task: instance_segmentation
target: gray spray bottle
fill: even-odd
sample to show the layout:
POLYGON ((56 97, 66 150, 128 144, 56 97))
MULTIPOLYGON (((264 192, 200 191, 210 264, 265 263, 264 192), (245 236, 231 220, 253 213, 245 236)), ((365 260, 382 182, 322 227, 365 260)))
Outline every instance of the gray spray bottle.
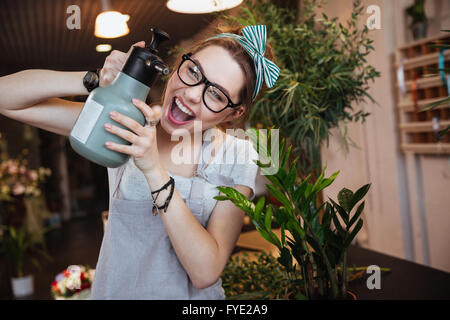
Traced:
POLYGON ((164 31, 154 28, 152 41, 150 45, 144 48, 134 47, 121 71, 110 85, 106 87, 99 87, 91 91, 79 116, 70 134, 69 139, 72 148, 80 155, 93 162, 105 167, 115 168, 125 163, 129 159, 128 155, 110 150, 105 147, 105 142, 109 141, 129 145, 129 142, 104 130, 104 123, 112 123, 117 126, 126 129, 125 127, 111 119, 109 113, 114 110, 133 119, 143 125, 145 124, 145 119, 142 113, 132 102, 132 97, 145 101, 150 89, 160 74, 166 75, 170 72, 167 66, 157 55, 157 47, 161 41, 168 40, 170 36, 164 31))

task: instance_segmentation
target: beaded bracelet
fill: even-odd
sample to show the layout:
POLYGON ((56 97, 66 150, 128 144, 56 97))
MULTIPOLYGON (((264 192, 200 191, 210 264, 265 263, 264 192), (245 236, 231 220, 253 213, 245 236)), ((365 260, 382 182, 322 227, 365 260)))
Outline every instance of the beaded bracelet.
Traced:
POLYGON ((153 204, 152 210, 154 217, 155 215, 160 213, 159 210, 163 209, 165 213, 166 212, 169 205, 169 203, 173 195, 175 182, 173 178, 171 176, 170 179, 164 186, 159 189, 152 192, 151 193, 153 198, 153 194, 157 193, 156 198, 153 199, 153 204), (170 184, 170 188, 171 187, 169 195, 165 201, 165 203, 161 206, 156 205, 156 201, 159 195, 160 191, 165 190, 170 184))

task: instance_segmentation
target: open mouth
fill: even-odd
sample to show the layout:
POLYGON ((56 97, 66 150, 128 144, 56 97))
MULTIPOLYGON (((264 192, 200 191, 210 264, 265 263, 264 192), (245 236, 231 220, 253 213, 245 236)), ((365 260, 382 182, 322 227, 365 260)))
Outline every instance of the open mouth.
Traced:
POLYGON ((194 119, 195 119, 195 115, 193 111, 183 104, 178 97, 174 97, 171 104, 169 108, 168 117, 171 122, 177 125, 182 125, 188 123, 194 119))

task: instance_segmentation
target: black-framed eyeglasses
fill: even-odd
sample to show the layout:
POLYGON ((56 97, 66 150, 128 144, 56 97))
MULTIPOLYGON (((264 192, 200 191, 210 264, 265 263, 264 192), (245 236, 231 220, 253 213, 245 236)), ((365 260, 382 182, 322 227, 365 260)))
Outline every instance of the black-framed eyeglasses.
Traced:
POLYGON ((242 104, 240 103, 234 104, 225 92, 217 85, 207 80, 197 63, 190 57, 191 53, 183 54, 177 73, 180 80, 187 86, 196 86, 205 83, 205 87, 202 96, 203 101, 206 107, 213 112, 218 113, 228 108, 235 108, 242 104))

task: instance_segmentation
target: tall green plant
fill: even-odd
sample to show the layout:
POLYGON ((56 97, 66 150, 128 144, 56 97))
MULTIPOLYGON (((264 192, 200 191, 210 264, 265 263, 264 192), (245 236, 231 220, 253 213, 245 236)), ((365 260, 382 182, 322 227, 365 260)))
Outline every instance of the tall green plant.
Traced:
MULTIPOLYGON (((255 204, 234 188, 228 187, 218 187, 222 194, 214 198, 221 201, 230 200, 238 207, 244 211, 258 231, 265 239, 276 246, 280 253, 279 262, 293 279, 297 273, 296 267, 300 268, 301 280, 292 281, 292 290, 297 291, 297 297, 302 295, 311 299, 324 297, 334 299, 347 297, 347 249, 363 225, 361 214, 364 208, 364 201, 355 208, 357 204, 369 190, 370 185, 366 185, 354 192, 345 188, 340 191, 338 195, 337 203, 331 199, 318 205, 319 193, 333 182, 339 173, 337 172, 326 178, 323 170, 315 182, 310 182, 310 177, 301 178, 295 164, 297 160, 292 163, 288 160, 292 147, 286 147, 284 138, 279 147, 280 165, 275 175, 265 175, 271 183, 266 185, 268 190, 282 205, 278 207, 271 204, 267 204, 263 196, 255 204), (280 239, 271 229, 273 220, 279 225, 281 230, 280 239), (286 231, 289 231, 292 237, 287 236, 286 231), (324 213, 320 221, 320 212, 324 213)), ((273 150, 265 150, 260 155, 262 161, 256 161, 264 175, 273 150)), ((250 130, 249 135, 256 147, 260 140, 259 132, 250 130)), ((272 139, 269 131, 268 140, 272 139)))
POLYGON ((268 28, 268 40, 274 50, 277 65, 282 69, 279 78, 274 88, 266 91, 255 105, 250 115, 250 120, 253 126, 260 122, 264 127, 277 127, 293 146, 293 153, 299 159, 298 164, 303 177, 314 169, 317 177, 321 170, 320 144, 329 138, 329 130, 341 122, 364 121, 369 114, 363 110, 354 110, 353 105, 367 98, 374 102, 373 98, 366 92, 369 88, 368 84, 381 74, 368 64, 365 58, 374 49, 366 25, 359 31, 357 23, 363 9, 358 0, 354 2, 351 17, 346 24, 339 23, 336 18, 329 19, 324 13, 320 19, 313 13, 322 3, 315 0, 302 0, 304 6, 297 19, 297 10, 280 8, 268 1, 256 0, 247 2, 247 6, 242 8, 237 16, 226 16, 227 21, 231 24, 237 23, 241 25, 258 24, 266 24, 268 28))
MULTIPOLYGON (((36 268, 40 268, 40 262, 31 254, 37 254, 49 261, 51 261, 51 257, 47 253, 44 241, 36 241, 32 234, 27 230, 27 226, 25 225, 17 229, 13 226, 3 227, 6 231, 6 235, 4 235, 4 242, 7 256, 14 262, 14 270, 15 276, 20 277, 24 276, 24 268, 28 258, 36 268)), ((46 229, 40 232, 43 234, 50 229, 46 229)))

